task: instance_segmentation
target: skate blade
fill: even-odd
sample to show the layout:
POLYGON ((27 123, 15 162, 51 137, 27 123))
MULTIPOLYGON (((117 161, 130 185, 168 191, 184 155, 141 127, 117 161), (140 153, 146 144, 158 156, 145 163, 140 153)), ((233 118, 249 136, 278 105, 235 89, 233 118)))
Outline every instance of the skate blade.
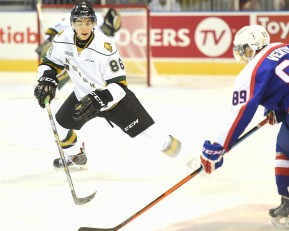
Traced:
POLYGON ((69 166, 69 170, 73 172, 74 171, 84 171, 89 169, 88 165, 86 164, 84 165, 73 165, 69 166))
POLYGON ((272 225, 276 228, 285 230, 289 230, 289 217, 275 217, 271 219, 271 221, 272 225))
MULTIPOLYGON (((89 169, 89 167, 86 163, 85 165, 72 165, 68 166, 69 171, 73 172, 84 171, 89 169)), ((53 167, 57 170, 63 170, 64 167, 59 167, 59 168, 57 167, 53 167)))

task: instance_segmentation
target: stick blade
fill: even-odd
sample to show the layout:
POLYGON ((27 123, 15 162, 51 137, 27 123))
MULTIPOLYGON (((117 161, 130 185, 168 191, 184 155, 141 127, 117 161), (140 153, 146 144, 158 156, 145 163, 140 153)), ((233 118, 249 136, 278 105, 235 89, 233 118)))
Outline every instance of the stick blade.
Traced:
POLYGON ((75 196, 77 195, 73 194, 73 198, 76 205, 82 205, 87 203, 91 201, 95 196, 97 192, 96 190, 94 193, 89 196, 84 198, 79 198, 75 196))
POLYGON ((77 230, 80 231, 115 231, 118 229, 112 228, 95 228, 85 227, 81 227, 77 230))

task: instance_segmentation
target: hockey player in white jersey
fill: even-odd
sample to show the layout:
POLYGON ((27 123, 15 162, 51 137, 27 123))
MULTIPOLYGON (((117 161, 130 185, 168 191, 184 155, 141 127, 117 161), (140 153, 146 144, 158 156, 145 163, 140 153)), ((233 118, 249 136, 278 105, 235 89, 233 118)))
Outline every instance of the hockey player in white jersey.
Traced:
MULTIPOLYGON (((157 128, 154 121, 127 85, 126 78, 126 72, 122 60, 114 43, 109 37, 99 32, 94 30, 96 22, 95 13, 89 2, 83 1, 74 6, 71 12, 71 20, 72 28, 67 29, 55 36, 52 45, 43 59, 38 68, 38 84, 33 92, 38 101, 39 105, 43 108, 45 107, 44 100, 49 95, 51 100, 55 97, 58 81, 57 76, 65 67, 72 81, 74 90, 68 97, 57 112, 55 116, 57 129, 61 140, 62 149, 66 149, 68 154, 66 158, 68 166, 82 166, 86 164, 87 158, 82 147, 79 153, 72 151, 76 147, 78 151, 80 146, 76 145, 77 137, 75 130, 81 129, 83 125, 91 119, 99 117, 104 118, 112 125, 114 124, 122 129, 122 131, 133 138, 141 134, 151 138, 152 144, 157 145, 162 152, 171 157, 175 157, 181 151, 181 142, 171 135, 163 134, 157 128)), ((58 157, 53 163, 56 168, 62 167, 62 161, 58 157)))
MULTIPOLYGON (((117 32, 120 30, 121 26, 121 17, 118 11, 112 8, 110 8, 106 13, 104 17, 100 14, 96 14, 96 17, 98 22, 95 27, 95 30, 99 30, 99 31, 112 38, 116 41, 118 39, 117 32)), ((44 55, 49 48, 55 35, 66 29, 71 27, 70 18, 70 13, 67 13, 58 21, 51 25, 46 29, 45 33, 44 42, 41 44, 39 46, 36 50, 37 53, 40 57, 44 55)))
MULTIPOLYGON (((104 17, 100 13, 96 14, 97 22, 95 26, 94 30, 99 31, 110 37, 116 42, 118 38, 118 33, 117 33, 120 29, 122 24, 121 21, 121 17, 118 11, 112 8, 109 8, 104 17)), ((44 41, 36 50, 39 56, 39 57, 43 57, 47 51, 50 47, 54 37, 59 33, 63 31, 68 28, 71 28, 70 13, 66 13, 61 19, 49 27, 45 32, 45 36, 44 41)), ((58 78, 59 81, 58 88, 60 90, 69 79, 69 76, 65 70, 63 72, 59 73, 58 78)), ((91 5, 92 7, 92 2, 88 1, 91 5)), ((76 3, 81 1, 77 0, 76 3)))
POLYGON ((269 214, 272 218, 272 223, 277 226, 282 227, 289 227, 289 222, 288 218, 289 212, 289 193, 288 191, 289 181, 289 117, 288 113, 289 109, 289 45, 278 43, 270 43, 270 37, 266 30, 260 25, 253 25, 244 27, 237 32, 233 43, 234 47, 233 53, 235 58, 239 61, 245 61, 246 65, 236 78, 235 86, 233 92, 231 109, 225 121, 224 127, 215 138, 214 142, 206 141, 204 142, 201 160, 204 171, 209 174, 223 165, 223 153, 229 151, 232 146, 238 139, 252 119, 259 105, 265 107, 265 114, 268 118, 270 124, 274 124, 282 122, 280 130, 277 137, 275 173, 276 181, 278 192, 281 197, 281 204, 276 208, 270 209, 269 214))

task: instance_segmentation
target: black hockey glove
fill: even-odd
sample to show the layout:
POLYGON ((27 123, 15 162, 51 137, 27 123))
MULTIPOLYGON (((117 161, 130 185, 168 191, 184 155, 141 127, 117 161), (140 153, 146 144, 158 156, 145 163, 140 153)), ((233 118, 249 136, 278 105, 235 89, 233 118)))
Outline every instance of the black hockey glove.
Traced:
POLYGON ((113 100, 113 98, 109 90, 105 89, 106 90, 97 90, 93 91, 81 99, 79 104, 75 105, 75 110, 79 111, 73 115, 73 119, 76 121, 87 121, 97 116, 99 113, 101 109, 107 107, 107 104, 113 100))
POLYGON ((44 70, 43 76, 38 80, 38 84, 35 88, 34 93, 35 96, 38 100, 39 105, 43 108, 45 108, 45 106, 44 101, 47 96, 50 96, 50 102, 55 97, 58 80, 56 76, 56 71, 52 70, 46 70, 45 72, 44 70))
POLYGON ((121 18, 120 14, 114 9, 112 8, 110 9, 109 9, 104 18, 104 22, 102 26, 100 27, 104 34, 111 37, 112 36, 114 36, 117 31, 121 28, 121 18))

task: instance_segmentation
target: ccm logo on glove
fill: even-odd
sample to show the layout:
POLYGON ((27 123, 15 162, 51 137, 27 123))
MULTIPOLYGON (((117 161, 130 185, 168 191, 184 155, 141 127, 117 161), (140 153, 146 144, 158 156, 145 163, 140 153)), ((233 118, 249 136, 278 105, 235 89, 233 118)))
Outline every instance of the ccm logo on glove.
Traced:
POLYGON ((106 104, 102 101, 102 99, 94 92, 89 93, 92 95, 99 104, 101 108, 105 107, 108 105, 106 104))
POLYGON ((218 151, 220 150, 209 150, 205 148, 203 148, 202 152, 208 154, 214 155, 218 155, 223 154, 224 151, 222 150, 218 151))
POLYGON ((58 84, 56 80, 52 78, 43 76, 44 77, 40 77, 39 80, 41 83, 43 81, 52 83, 52 85, 53 83, 56 87, 57 85, 58 84))

